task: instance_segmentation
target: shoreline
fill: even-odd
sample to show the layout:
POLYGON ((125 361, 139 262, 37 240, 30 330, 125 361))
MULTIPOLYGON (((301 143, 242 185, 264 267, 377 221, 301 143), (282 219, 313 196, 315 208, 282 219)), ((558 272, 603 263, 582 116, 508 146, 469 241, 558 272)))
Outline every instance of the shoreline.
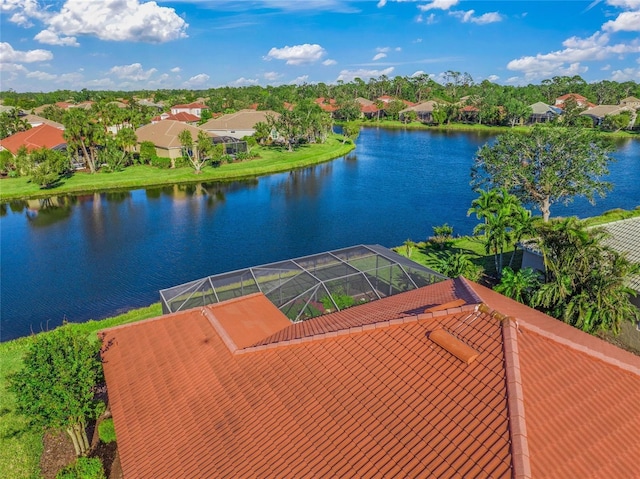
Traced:
POLYGON ((214 167, 208 166, 199 175, 195 175, 191 167, 168 169, 155 168, 148 165, 136 165, 127 167, 123 171, 110 173, 100 172, 95 174, 77 173, 68 178, 57 188, 43 190, 35 185, 31 185, 28 177, 12 178, 4 178, 0 180, 0 204, 15 200, 41 199, 57 196, 86 194, 100 192, 158 187, 179 184, 190 184, 208 182, 229 182, 256 178, 263 176, 291 171, 331 161, 346 155, 355 149, 356 145, 349 141, 342 143, 342 136, 334 135, 324 144, 309 145, 293 152, 265 150, 260 150, 261 158, 214 167), (314 151, 310 152, 306 149, 311 147, 314 151))

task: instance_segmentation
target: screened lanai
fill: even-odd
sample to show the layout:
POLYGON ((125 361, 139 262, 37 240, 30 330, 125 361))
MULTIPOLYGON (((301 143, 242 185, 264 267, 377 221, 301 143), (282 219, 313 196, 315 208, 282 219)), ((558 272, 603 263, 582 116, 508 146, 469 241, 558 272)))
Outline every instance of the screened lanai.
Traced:
POLYGON ((418 264, 379 245, 359 245, 351 247, 210 276, 160 291, 161 300, 164 314, 202 306, 258 292, 262 292, 273 303, 293 322, 299 321, 414 289, 448 278, 424 266, 418 264))

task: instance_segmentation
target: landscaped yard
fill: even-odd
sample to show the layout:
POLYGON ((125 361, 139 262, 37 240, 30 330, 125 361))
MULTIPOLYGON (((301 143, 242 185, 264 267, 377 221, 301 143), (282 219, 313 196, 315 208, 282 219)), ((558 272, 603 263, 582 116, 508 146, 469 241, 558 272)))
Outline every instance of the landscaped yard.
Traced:
POLYGON ((114 189, 128 189, 171 184, 216 181, 228 181, 287 171, 328 161, 345 155, 355 147, 351 142, 342 143, 342 136, 333 135, 323 144, 304 145, 291 152, 286 151, 286 148, 255 147, 254 150, 261 156, 257 159, 226 164, 216 167, 208 166, 203 169, 201 174, 196 175, 192 167, 185 167, 173 169, 162 169, 145 165, 130 166, 119 172, 107 173, 101 172, 94 174, 79 172, 67 179, 63 180, 61 185, 52 189, 41 189, 26 177, 14 178, 5 178, 0 181, 0 202, 12 199, 38 198, 62 194, 75 194, 114 189))

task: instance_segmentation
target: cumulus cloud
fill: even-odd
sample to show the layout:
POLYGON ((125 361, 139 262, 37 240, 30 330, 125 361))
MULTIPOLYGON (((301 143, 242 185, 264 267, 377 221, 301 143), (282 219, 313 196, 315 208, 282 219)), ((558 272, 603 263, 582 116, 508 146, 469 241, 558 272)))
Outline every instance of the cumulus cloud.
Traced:
POLYGON ((616 70, 611 73, 611 78, 613 81, 620 82, 633 81, 637 82, 640 81, 640 68, 625 68, 621 70, 616 70))
POLYGON ((188 79, 190 80, 185 81, 183 85, 188 88, 203 86, 209 81, 210 77, 209 75, 202 73, 195 75, 188 79))
POLYGON ((351 70, 342 70, 338 76, 337 80, 341 80, 345 82, 350 82, 357 78, 366 79, 374 77, 378 77, 384 75, 390 75, 394 71, 394 67, 389 67, 383 70, 369 70, 365 69, 351 70))
POLYGON ((68 46, 77 46, 81 45, 77 41, 76 37, 72 36, 66 37, 61 37, 57 34, 49 30, 43 30, 35 35, 34 39, 42 43, 51 45, 68 46))
POLYGON ((609 44, 610 38, 607 33, 598 32, 587 38, 571 37, 563 42, 564 49, 544 54, 539 54, 535 56, 525 56, 511 61, 506 65, 509 70, 523 72, 528 79, 549 77, 557 75, 579 74, 586 72, 586 67, 581 67, 580 62, 589 61, 601 61, 613 55, 621 55, 627 53, 640 53, 640 42, 636 41, 628 43, 609 44))
POLYGON ((271 71, 273 72, 268 72, 264 73, 263 77, 268 81, 274 81, 281 77, 281 74, 271 71))
POLYGON ((181 68, 179 67, 175 67, 170 70, 173 73, 179 73, 181 70, 181 68))
POLYGON ((303 45, 286 46, 282 48, 271 48, 264 60, 270 60, 274 59, 281 60, 285 60, 288 65, 301 65, 314 63, 322 59, 326 54, 326 50, 318 44, 301 44, 303 45))
POLYGON ((47 50, 39 49, 24 51, 14 50, 12 46, 7 42, 0 42, 0 61, 3 63, 27 63, 47 61, 53 59, 53 54, 47 50))
POLYGON ((113 74, 119 78, 132 81, 140 81, 147 80, 157 71, 154 67, 146 71, 145 71, 140 63, 136 63, 128 65, 115 66, 110 69, 109 73, 113 74))
POLYGON ((491 82, 496 82, 500 77, 496 75, 491 75, 487 77, 487 80, 491 82))
POLYGON ((321 63, 325 66, 329 66, 336 65, 337 63, 337 61, 333 59, 328 59, 324 61, 321 63))
POLYGON ((260 82, 256 79, 247 79, 243 77, 229 83, 230 86, 240 87, 243 86, 247 86, 256 85, 260 82))
POLYGON ((290 84, 294 84, 299 85, 307 82, 309 77, 308 75, 303 75, 301 76, 300 76, 291 81, 290 84))
POLYGON ((39 71, 34 71, 26 74, 27 79, 28 78, 34 78, 41 81, 51 81, 57 78, 57 75, 39 71))
POLYGON ((374 61, 376 61, 387 57, 387 55, 388 54, 380 52, 382 53, 378 53, 371 59, 374 61))
POLYGON ((481 25, 503 21, 503 17, 500 13, 496 12, 491 12, 483 14, 479 16, 475 16, 475 10, 470 10, 468 11, 453 11, 449 12, 449 14, 458 18, 464 23, 475 23, 481 25))
MULTIPOLYGON (((47 10, 38 12, 39 18, 48 27, 36 36, 37 40, 59 45, 75 45, 75 37, 79 35, 89 35, 110 41, 126 41, 156 43, 161 43, 186 37, 187 24, 172 8, 159 6, 155 1, 142 2, 138 0, 92 1, 82 0, 66 0, 59 12, 47 10)), ((25 9, 21 11, 26 15, 33 14, 25 9)))
POLYGON ((26 28, 33 27, 32 18, 41 20, 47 17, 46 10, 40 7, 37 0, 0 0, 0 11, 6 14, 10 12, 13 12, 9 20, 11 22, 26 28))
POLYGON ((418 8, 423 12, 434 9, 447 10, 459 3, 459 0, 434 0, 429 3, 423 5, 419 5, 418 8))
POLYGON ((612 32, 623 31, 631 31, 640 32, 640 1, 636 5, 637 11, 621 12, 616 19, 606 22, 602 27, 603 30, 612 32))
POLYGON ((0 63, 0 71, 5 72, 12 73, 16 73, 20 72, 24 73, 28 71, 27 70, 23 65, 9 62, 5 62, 3 61, 1 62, 0 63))

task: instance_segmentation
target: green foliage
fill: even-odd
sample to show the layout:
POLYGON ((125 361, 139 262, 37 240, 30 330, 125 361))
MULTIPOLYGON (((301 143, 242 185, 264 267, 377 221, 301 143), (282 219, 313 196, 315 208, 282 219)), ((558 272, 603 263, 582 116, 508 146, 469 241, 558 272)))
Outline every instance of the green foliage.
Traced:
POLYGON ((126 165, 126 153, 118 147, 114 141, 108 141, 105 147, 99 150, 97 155, 100 166, 105 168, 106 172, 111 172, 122 171, 126 165))
POLYGON ((171 160, 170 158, 160 157, 156 157, 158 156, 151 158, 150 161, 151 166, 162 169, 167 169, 171 168, 171 160))
POLYGON ((432 244, 441 246, 439 248, 444 248, 451 241, 453 233, 453 227, 445 223, 445 224, 432 227, 434 235, 428 239, 432 244))
POLYGON ((618 131, 625 128, 628 128, 631 122, 632 115, 630 111, 625 111, 615 115, 610 115, 605 117, 602 124, 602 128, 606 130, 614 131, 618 131))
POLYGON ((15 161, 12 153, 8 150, 2 150, 0 153, 0 173, 4 173, 7 174, 11 171, 15 170, 15 161))
POLYGON ((515 271, 508 266, 503 269, 500 283, 493 288, 496 291, 519 302, 530 305, 532 296, 540 285, 540 273, 530 268, 526 268, 515 271))
POLYGON ((25 356, 23 369, 9 378, 9 390, 16 394, 17 402, 17 411, 25 416, 35 426, 67 431, 72 438, 78 456, 88 450, 88 442, 84 428, 87 420, 96 417, 100 407, 94 399, 94 389, 97 383, 102 380, 102 368, 98 356, 99 342, 92 343, 84 336, 64 325, 48 334, 35 336, 25 356))
POLYGON ((343 135, 350 140, 355 143, 360 133, 360 127, 359 123, 355 122, 348 122, 343 125, 343 135))
POLYGON ((564 220, 551 222, 540 227, 539 246, 543 254, 546 271, 546 281, 533 297, 533 304, 551 315, 587 332, 610 331, 617 334, 623 321, 640 321, 640 310, 633 306, 629 299, 635 292, 625 284, 629 275, 640 273, 640 265, 633 264, 622 255, 604 245, 603 241, 606 237, 604 230, 596 228, 586 229, 583 223, 575 218, 569 218, 564 220))
POLYGON ((116 435, 114 426, 114 422, 112 418, 108 418, 102 421, 101 421, 98 427, 98 432, 100 440, 105 443, 110 443, 116 441, 116 435))
POLYGON ((441 273, 451 278, 455 278, 459 276, 463 276, 468 279, 476 282, 480 280, 484 272, 482 267, 474 263, 470 255, 464 252, 458 252, 446 255, 438 259, 435 268, 441 273))
POLYGON ((96 458, 79 457, 71 464, 59 471, 56 475, 56 479, 106 479, 104 468, 100 459, 96 457, 96 458))
POLYGON ((505 187, 509 192, 514 194, 524 203, 535 203, 542 213, 544 221, 548 221, 551 207, 556 202, 569 203, 575 196, 583 196, 593 203, 595 195, 604 196, 612 186, 601 179, 608 174, 608 165, 612 160, 610 154, 614 146, 598 134, 587 130, 534 126, 528 134, 508 132, 500 136, 493 145, 486 144, 478 152, 472 171, 472 184, 475 188, 486 187, 505 187))
POLYGON ((329 296, 325 296, 320 300, 326 310, 333 310, 337 306, 338 310, 342 310, 349 307, 353 306, 355 302, 354 298, 346 294, 342 290, 338 289, 332 293, 330 297, 329 296))
POLYGON ((31 180, 42 188, 48 188, 53 186, 59 181, 61 176, 70 170, 70 164, 69 157, 65 153, 58 151, 50 150, 45 148, 32 151, 29 155, 29 162, 32 164, 30 174, 31 180))
POLYGON ((140 150, 139 157, 140 163, 145 164, 151 164, 153 159, 157 158, 157 154, 155 149, 155 145, 150 141, 145 141, 140 144, 140 150))

